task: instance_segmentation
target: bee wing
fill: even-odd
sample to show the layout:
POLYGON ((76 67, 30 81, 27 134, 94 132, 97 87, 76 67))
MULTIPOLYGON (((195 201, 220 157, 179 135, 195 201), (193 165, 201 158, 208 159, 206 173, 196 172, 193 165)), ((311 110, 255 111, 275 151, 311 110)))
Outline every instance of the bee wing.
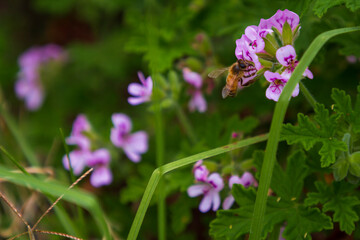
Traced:
POLYGON ((222 90, 222 95, 223 99, 224 99, 229 96, 230 92, 231 91, 227 88, 225 86, 222 90))
POLYGON ((223 68, 215 70, 214 70, 208 74, 208 77, 212 78, 216 78, 222 74, 226 71, 229 70, 229 67, 225 67, 227 68, 223 68))

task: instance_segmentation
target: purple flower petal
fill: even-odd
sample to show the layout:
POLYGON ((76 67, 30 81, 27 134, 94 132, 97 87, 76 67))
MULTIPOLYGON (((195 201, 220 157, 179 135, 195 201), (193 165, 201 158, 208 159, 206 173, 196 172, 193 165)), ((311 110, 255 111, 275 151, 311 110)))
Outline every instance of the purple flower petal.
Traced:
POLYGON ((145 78, 144 74, 140 71, 138 71, 137 75, 138 73, 138 77, 141 83, 144 85, 146 84, 145 78))
POLYGON ((128 99, 128 103, 132 105, 138 105, 149 101, 149 98, 147 97, 129 97, 128 99))
POLYGON ((79 114, 74 121, 71 134, 73 136, 82 136, 83 134, 83 132, 89 131, 91 130, 91 126, 88 120, 84 114, 79 114))
POLYGON ((205 112, 207 109, 207 104, 205 99, 200 91, 195 91, 190 101, 189 102, 189 110, 192 111, 197 110, 201 113, 205 112))
MULTIPOLYGON (((71 163, 72 168, 75 175, 79 175, 83 170, 86 164, 87 159, 90 155, 90 153, 86 151, 76 150, 70 152, 69 155, 71 163)), ((63 161, 63 165, 65 169, 69 170, 69 162, 67 156, 65 155, 62 160, 63 161)))
POLYGON ((129 84, 128 89, 129 94, 134 95, 130 97, 128 99, 129 104, 133 105, 137 105, 146 102, 150 101, 152 93, 153 83, 151 77, 145 78, 142 72, 138 72, 138 76, 141 83, 142 84, 134 83, 129 84))
POLYGON ((183 71, 183 76, 186 82, 187 82, 192 85, 196 88, 198 89, 201 88, 203 80, 202 79, 201 75, 199 73, 193 72, 188 68, 184 68, 183 71))
POLYGON ((199 208, 199 210, 203 213, 208 212, 210 210, 213 200, 212 192, 211 191, 204 195, 204 196, 200 203, 199 208))
POLYGON ((90 178, 90 183, 95 187, 100 187, 105 185, 109 185, 112 181, 112 174, 109 168, 105 166, 101 166, 103 167, 96 168, 93 172, 90 178))
POLYGON ((95 167, 99 165, 107 165, 110 161, 110 154, 108 150, 104 148, 101 148, 91 153, 91 154, 87 159, 87 165, 91 167, 95 167))
POLYGON ((131 120, 127 115, 120 113, 115 113, 113 114, 112 115, 112 122, 116 128, 120 129, 123 133, 128 133, 130 132, 132 128, 132 124, 131 120))
POLYGON ((235 201, 234 197, 231 195, 228 196, 228 198, 227 196, 223 202, 223 206, 222 204, 223 209, 227 210, 230 209, 235 201))
POLYGON ((133 95, 134 96, 142 96, 146 95, 146 88, 144 88, 144 86, 138 83, 131 83, 130 85, 129 83, 128 90, 129 94, 133 95))
POLYGON ((309 79, 313 79, 313 74, 307 67, 303 75, 304 77, 308 77, 309 79))
POLYGON ((256 182, 255 178, 253 176, 250 172, 244 172, 244 173, 241 178, 241 184, 245 187, 249 187, 251 185, 255 184, 256 182))
POLYGON ((229 182, 229 187, 232 188, 233 186, 233 184, 242 184, 242 181, 240 177, 236 175, 234 175, 230 177, 229 182))
POLYGON ((66 139, 66 143, 70 145, 76 145, 82 150, 90 150, 91 144, 90 140, 87 137, 80 135, 76 136, 70 136, 67 138, 66 139))
POLYGON ((218 190, 218 192, 222 190, 224 186, 223 180, 220 175, 221 174, 216 173, 212 173, 208 178, 208 183, 210 183, 217 192, 218 190))
POLYGON ((213 205, 212 209, 213 211, 217 211, 219 209, 221 202, 219 192, 215 191, 211 191, 211 193, 210 193, 212 197, 212 207, 213 205))
POLYGON ((202 165, 203 166, 199 166, 194 169, 194 176, 197 181, 201 181, 203 182, 207 181, 207 177, 209 173, 208 168, 207 170, 206 166, 202 165))
POLYGON ((128 136, 127 137, 123 146, 124 151, 128 158, 134 162, 139 162, 141 159, 140 154, 147 152, 148 148, 148 137, 147 133, 143 131, 140 131, 128 136))
POLYGON ((205 191, 209 188, 206 184, 197 184, 190 186, 187 190, 187 194, 188 192, 189 197, 196 197, 202 195, 204 192, 205 191))
POLYGON ((292 65, 294 62, 296 58, 296 53, 294 47, 291 45, 286 45, 286 46, 279 48, 276 53, 276 57, 280 64, 287 67, 292 65))
POLYGON ((29 94, 25 97, 25 101, 27 109, 28 109, 32 111, 36 110, 40 108, 42 104, 44 99, 44 95, 42 89, 39 88, 35 88, 31 90, 29 94))
POLYGON ((273 100, 277 102, 279 98, 284 86, 282 85, 278 85, 271 83, 267 89, 266 92, 266 97, 271 100, 273 100))
POLYGON ((292 93, 292 97, 294 97, 298 96, 299 92, 299 84, 297 84, 293 92, 292 93))

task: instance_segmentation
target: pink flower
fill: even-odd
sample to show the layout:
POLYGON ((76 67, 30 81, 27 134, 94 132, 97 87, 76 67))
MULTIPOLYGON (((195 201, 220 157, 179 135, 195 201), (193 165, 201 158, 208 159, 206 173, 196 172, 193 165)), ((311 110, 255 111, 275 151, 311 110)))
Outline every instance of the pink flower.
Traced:
POLYGON ((40 71, 46 64, 48 62, 53 60, 58 61, 65 61, 67 58, 67 53, 60 47, 53 44, 49 44, 41 47, 35 47, 31 48, 25 52, 20 56, 18 61, 20 66, 20 71, 18 74, 18 78, 15 84, 15 91, 18 97, 19 98, 24 100, 27 108, 32 111, 36 110, 41 107, 44 99, 44 92, 40 77, 40 71))
POLYGON ((151 99, 153 84, 152 78, 150 76, 145 79, 145 78, 142 72, 138 72, 138 76, 141 83, 142 84, 137 83, 133 83, 129 84, 128 89, 129 94, 134 96, 132 96, 128 98, 128 102, 132 105, 138 105, 142 103, 150 101, 151 99))
MULTIPOLYGON (((246 188, 252 185, 257 186, 257 183, 255 179, 251 173, 247 172, 245 172, 242 176, 241 178, 235 175, 231 176, 229 180, 229 186, 231 190, 234 184, 240 184, 244 186, 246 188)), ((223 209, 228 210, 226 209, 230 209, 233 204, 235 200, 233 196, 231 194, 224 200, 223 205, 223 209)))
POLYGON ((67 144, 72 145, 77 145, 80 149, 85 150, 89 150, 90 148, 90 141, 86 135, 84 135, 84 132, 88 132, 91 131, 91 126, 86 117, 84 114, 79 114, 75 120, 73 124, 73 126, 72 131, 70 135, 66 140, 67 144))
POLYGON ((283 26, 287 21, 290 26, 293 32, 295 29, 299 24, 299 16, 295 13, 286 9, 284 11, 280 10, 277 11, 271 18, 267 19, 261 19, 260 22, 259 26, 261 34, 266 35, 272 27, 275 27, 281 34, 282 32, 283 26))
MULTIPOLYGON (((70 151, 69 155, 72 169, 74 174, 77 175, 81 174, 84 169, 86 165, 87 160, 91 154, 90 151, 76 150, 75 150, 71 152, 70 151)), ((65 169, 69 170, 69 161, 66 154, 65 156, 64 154, 63 160, 62 158, 63 165, 65 169)))
POLYGON ((205 182, 193 185, 188 188, 187 192, 190 197, 196 197, 200 195, 204 195, 203 199, 201 201, 199 206, 199 210, 204 213, 209 211, 212 206, 212 210, 215 211, 220 207, 220 197, 219 192, 223 189, 224 185, 223 181, 221 177, 218 173, 212 173, 205 182))
MULTIPOLYGON (((264 74, 266 80, 270 82, 270 84, 266 91, 266 97, 271 100, 278 101, 278 100, 283 89, 288 80, 288 79, 282 76, 278 73, 274 73, 269 71, 266 71, 264 74)), ((292 94, 293 97, 297 96, 299 92, 299 86, 298 84, 292 94)))
POLYGON ((102 148, 93 152, 87 159, 87 165, 94 168, 94 170, 90 178, 90 183, 95 187, 99 187, 105 185, 109 185, 112 181, 112 174, 110 170, 108 165, 110 161, 110 154, 108 150, 104 148, 102 148))
POLYGON ((245 30, 245 36, 244 38, 246 42, 248 45, 249 50, 254 52, 257 53, 258 53, 264 50, 265 44, 264 40, 259 35, 257 26, 251 25, 253 26, 248 26, 245 30))
POLYGON ((349 63, 354 64, 358 61, 357 60, 356 56, 352 55, 350 55, 346 57, 346 59, 349 63))
POLYGON ((204 160, 200 160, 194 165, 193 170, 194 176, 196 180, 196 181, 205 182, 207 181, 207 179, 209 172, 205 165, 202 165, 203 161, 204 160))
MULTIPOLYGON (((276 53, 276 57, 280 64, 284 66, 285 68, 284 72, 282 74, 285 78, 290 79, 291 75, 298 63, 296 59, 296 53, 294 47, 291 45, 286 45, 286 46, 279 48, 276 53)), ((313 75, 311 71, 307 68, 303 74, 304 77, 309 77, 307 78, 313 79, 313 75)))
POLYGON ((115 127, 111 129, 111 135, 110 137, 113 144, 118 148, 122 148, 129 159, 134 162, 139 162, 141 159, 141 154, 147 152, 148 148, 148 134, 144 131, 139 131, 135 133, 131 134, 130 133, 132 126, 131 120, 126 114, 117 113, 112 115, 112 121, 115 127))
MULTIPOLYGON (((237 59, 241 59, 251 61, 255 64, 256 69, 259 70, 262 68, 261 64, 259 61, 258 57, 255 52, 251 45, 250 47, 251 41, 245 34, 243 34, 241 38, 236 40, 236 44, 235 55, 237 58, 237 59)), ((250 80, 256 76, 256 75, 253 76, 248 79, 249 80, 250 80)))
POLYGON ((194 111, 197 110, 202 113, 206 111, 207 109, 207 104, 205 99, 201 91, 201 89, 203 82, 201 75, 199 73, 193 72, 188 68, 184 68, 183 71, 183 76, 186 82, 187 82, 195 88, 190 91, 191 99, 188 106, 190 111, 194 111))

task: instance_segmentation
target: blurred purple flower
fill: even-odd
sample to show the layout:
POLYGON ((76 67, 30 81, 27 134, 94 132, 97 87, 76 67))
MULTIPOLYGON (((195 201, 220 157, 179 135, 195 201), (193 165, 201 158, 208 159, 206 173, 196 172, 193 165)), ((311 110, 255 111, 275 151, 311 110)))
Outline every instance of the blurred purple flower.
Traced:
MULTIPOLYGON (((229 188, 232 189, 234 183, 235 184, 240 184, 244 186, 246 188, 252 185, 257 186, 257 183, 255 179, 251 173, 247 172, 245 172, 242 176, 241 178, 236 175, 231 176, 229 180, 229 188)), ((226 209, 230 209, 233 204, 235 200, 233 196, 231 194, 227 197, 226 197, 223 203, 223 209, 228 210, 226 209)))
POLYGON ((128 98, 128 102, 132 105, 137 105, 146 102, 150 101, 152 93, 153 83, 152 79, 150 76, 145 79, 145 78, 142 72, 138 72, 138 76, 141 83, 142 84, 137 83, 133 83, 129 84, 128 89, 129 94, 134 96, 132 96, 128 98))
MULTIPOLYGON (((281 75, 286 78, 290 80, 291 75, 298 63, 296 59, 296 53, 294 47, 291 45, 286 45, 286 46, 279 48, 276 53, 276 57, 280 64, 284 66, 285 68, 284 72, 281 75)), ((304 77, 308 77, 309 79, 313 79, 313 75, 311 71, 307 68, 303 74, 304 77)))
MULTIPOLYGON (((346 59, 349 63, 354 64, 358 61, 357 60, 356 56, 352 55, 348 56, 347 55, 346 59)), ((360 61, 360 58, 359 59, 360 61)))
POLYGON ((131 134, 130 133, 132 126, 131 120, 127 115, 119 113, 112 114, 112 121, 115 127, 111 129, 111 135, 110 137, 113 144, 118 148, 122 148, 129 159, 134 162, 139 162, 141 159, 141 154, 147 152, 148 148, 148 134, 144 131, 139 131, 135 133, 131 134))
POLYGON ((86 159, 87 161, 87 165, 90 167, 94 168, 94 170, 90 178, 90 183, 95 187, 99 187, 105 185, 109 185, 112 181, 113 177, 108 165, 110 161, 110 154, 108 150, 104 148, 101 148, 91 153, 91 155, 86 159))
POLYGON ((267 19, 260 19, 259 30, 260 28, 259 33, 260 32, 266 36, 270 29, 272 32, 271 28, 274 27, 281 33, 282 33, 283 26, 287 21, 290 26, 293 32, 295 29, 299 24, 299 16, 295 13, 286 9, 284 11, 280 10, 277 11, 271 18, 267 19))
POLYGON ((49 44, 41 47, 35 47, 31 48, 22 54, 19 58, 18 63, 19 61, 20 70, 17 81, 15 84, 15 91, 18 97, 19 98, 24 100, 27 108, 32 111, 36 110, 41 107, 44 99, 44 93, 43 86, 40 80, 40 76, 39 74, 40 68, 50 60, 63 61, 67 60, 67 53, 60 47, 53 44, 49 44))
POLYGON ((196 110, 202 113, 206 111, 207 109, 207 104, 205 99, 201 91, 201 89, 203 82, 201 75, 199 73, 193 72, 188 68, 184 68, 183 71, 183 76, 185 81, 192 85, 194 89, 191 89, 189 92, 191 96, 191 98, 188 105, 190 111, 194 111, 196 110))
POLYGON ((196 181, 205 182, 206 182, 209 172, 205 165, 202 165, 203 161, 204 160, 200 160, 194 165, 193 170, 194 176, 196 180, 196 181))
POLYGON ((91 126, 89 122, 84 114, 79 114, 75 120, 73 124, 73 126, 72 131, 70 135, 66 140, 67 144, 72 145, 77 145, 80 149, 85 150, 89 150, 90 148, 90 140, 85 134, 84 136, 84 132, 88 132, 91 131, 91 126))
POLYGON ((220 207, 220 197, 219 192, 223 189, 224 185, 223 181, 221 177, 218 173, 212 173, 205 182, 204 182, 190 186, 187 190, 188 195, 191 197, 196 197, 200 195, 204 195, 203 199, 201 201, 199 206, 199 210, 204 213, 209 211, 212 206, 212 210, 215 211, 220 207))
MULTIPOLYGON (((77 175, 81 174, 86 165, 87 160, 91 154, 90 151, 76 150, 69 152, 69 155, 72 169, 74 174, 77 175)), ((65 169, 69 170, 69 161, 67 155, 64 155, 63 160, 62 158, 63 165, 65 169)))

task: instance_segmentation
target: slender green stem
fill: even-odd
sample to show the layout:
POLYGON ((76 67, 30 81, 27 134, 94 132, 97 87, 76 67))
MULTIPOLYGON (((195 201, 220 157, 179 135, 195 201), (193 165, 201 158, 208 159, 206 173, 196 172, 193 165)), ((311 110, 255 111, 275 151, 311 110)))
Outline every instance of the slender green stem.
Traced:
POLYGON ((31 166, 39 166, 39 163, 35 155, 29 146, 24 137, 16 125, 14 120, 2 104, 0 104, 0 113, 2 116, 11 132, 18 143, 24 154, 31 166))
POLYGON ((179 118, 180 122, 184 128, 189 138, 193 145, 194 144, 197 142, 197 139, 190 123, 184 112, 181 107, 177 104, 175 104, 176 109, 178 118, 179 118))
POLYGON ((268 139, 268 134, 265 134, 246 139, 220 147, 207 151, 184 158, 164 165, 154 170, 151 176, 141 201, 139 207, 132 225, 127 240, 133 240, 137 239, 138 234, 146 212, 150 203, 152 197, 162 176, 169 172, 180 168, 194 163, 201 159, 205 159, 224 153, 240 148, 244 147, 264 141, 268 139))
POLYGON ((280 134, 281 128, 289 102, 292 93, 296 86, 299 82, 305 69, 309 66, 311 62, 325 42, 332 37, 344 33, 360 30, 360 27, 354 27, 350 28, 346 28, 338 29, 322 33, 314 40, 304 54, 288 82, 285 86, 278 102, 275 107, 273 118, 270 129, 269 138, 265 152, 264 160, 261 172, 258 190, 254 208, 254 211, 250 229, 250 235, 249 240, 259 240, 261 239, 267 199, 267 194, 270 184, 273 170, 276 159, 276 155, 280 134))
POLYGON ((2 146, 0 146, 0 150, 16 165, 19 169, 20 170, 25 174, 29 175, 30 177, 30 175, 19 163, 6 149, 2 146))
POLYGON ((303 83, 304 82, 300 81, 300 89, 302 93, 305 97, 309 103, 314 109, 317 102, 316 99, 314 97, 303 83))

